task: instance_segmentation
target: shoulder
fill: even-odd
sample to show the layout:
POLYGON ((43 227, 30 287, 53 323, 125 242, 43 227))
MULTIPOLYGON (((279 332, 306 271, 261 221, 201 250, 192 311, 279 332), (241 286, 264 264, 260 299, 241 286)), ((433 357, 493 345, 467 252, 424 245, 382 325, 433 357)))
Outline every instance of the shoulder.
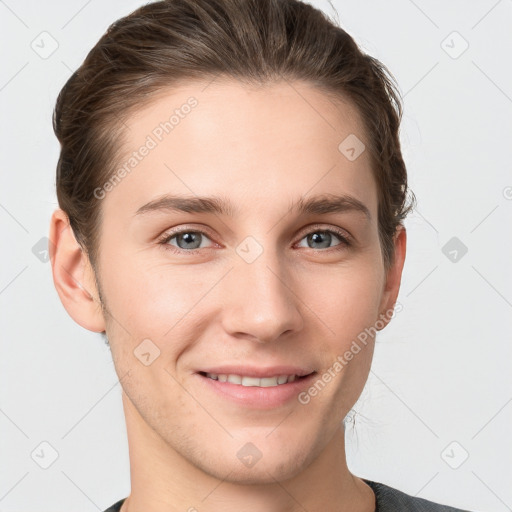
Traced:
POLYGON ((377 503, 376 512, 464 512, 468 511, 432 502, 422 498, 415 497, 381 483, 361 478, 365 483, 371 487, 375 494, 377 503))
MULTIPOLYGON (((375 512, 471 512, 469 511, 460 509, 436 503, 420 498, 411 496, 399 490, 393 488, 381 483, 363 479, 364 482, 371 487, 374 492, 376 497, 377 507, 375 512)), ((122 505, 126 498, 120 500, 105 510, 104 512, 119 512, 122 505)))
POLYGON ((118 512, 120 511, 121 507, 124 502, 126 498, 123 498, 105 510, 104 512, 118 512))

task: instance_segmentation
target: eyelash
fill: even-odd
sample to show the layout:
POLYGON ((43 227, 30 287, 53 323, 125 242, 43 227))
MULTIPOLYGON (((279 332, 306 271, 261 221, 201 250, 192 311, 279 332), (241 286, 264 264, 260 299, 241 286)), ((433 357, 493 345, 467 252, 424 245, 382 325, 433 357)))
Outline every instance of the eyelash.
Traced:
MULTIPOLYGON (((158 244, 161 245, 164 250, 170 250, 175 253, 182 254, 180 253, 193 254, 203 249, 200 248, 187 250, 172 246, 168 242, 177 236, 184 233, 199 233, 209 238, 208 233, 200 229, 183 229, 169 233, 166 233, 163 237, 159 239, 158 244)), ((306 236, 316 233, 328 233, 333 234, 340 239, 340 243, 333 247, 318 250, 322 252, 332 250, 341 250, 350 247, 352 243, 349 237, 343 231, 336 229, 321 229, 317 226, 313 226, 312 230, 305 233, 299 241, 303 240, 306 236)))

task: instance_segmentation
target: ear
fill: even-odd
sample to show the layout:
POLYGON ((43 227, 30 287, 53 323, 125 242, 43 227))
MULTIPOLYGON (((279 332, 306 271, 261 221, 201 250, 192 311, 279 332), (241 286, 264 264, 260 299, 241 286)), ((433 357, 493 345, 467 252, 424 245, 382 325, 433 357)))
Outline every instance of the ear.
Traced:
POLYGON ((387 272, 380 307, 380 318, 382 327, 379 330, 383 329, 390 321, 392 317, 392 313, 398 296, 406 253, 406 229, 404 225, 399 225, 394 237, 394 246, 395 250, 394 259, 392 264, 387 272))
POLYGON ((50 258, 54 284, 61 301, 66 310, 73 320, 86 329, 96 332, 105 332, 105 322, 100 303, 93 270, 88 257, 77 242, 69 222, 67 214, 62 209, 58 209, 53 212, 51 219, 49 236, 50 258))

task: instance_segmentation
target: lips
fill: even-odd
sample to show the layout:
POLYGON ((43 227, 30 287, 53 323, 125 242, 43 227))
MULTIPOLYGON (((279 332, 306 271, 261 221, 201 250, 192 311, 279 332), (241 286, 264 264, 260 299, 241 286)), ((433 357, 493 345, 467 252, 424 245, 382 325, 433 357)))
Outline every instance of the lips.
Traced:
POLYGON ((290 404, 297 400, 297 396, 306 388, 311 385, 312 381, 316 378, 317 372, 308 367, 284 366, 268 367, 224 366, 207 368, 194 372, 196 378, 195 382, 198 387, 198 397, 204 393, 208 400, 219 400, 231 402, 238 407, 265 410, 270 410, 290 404))

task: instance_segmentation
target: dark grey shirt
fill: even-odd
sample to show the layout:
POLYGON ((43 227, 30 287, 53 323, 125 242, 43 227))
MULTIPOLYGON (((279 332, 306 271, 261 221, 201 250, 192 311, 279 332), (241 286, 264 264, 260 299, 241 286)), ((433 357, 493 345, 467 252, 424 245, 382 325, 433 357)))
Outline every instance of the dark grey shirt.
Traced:
MULTIPOLYGON (((420 498, 411 496, 381 483, 363 479, 361 479, 371 487, 375 494, 376 498, 376 507, 375 512, 470 512, 468 511, 436 503, 420 498)), ((126 498, 117 502, 109 508, 104 512, 119 512, 122 505, 126 498)))

